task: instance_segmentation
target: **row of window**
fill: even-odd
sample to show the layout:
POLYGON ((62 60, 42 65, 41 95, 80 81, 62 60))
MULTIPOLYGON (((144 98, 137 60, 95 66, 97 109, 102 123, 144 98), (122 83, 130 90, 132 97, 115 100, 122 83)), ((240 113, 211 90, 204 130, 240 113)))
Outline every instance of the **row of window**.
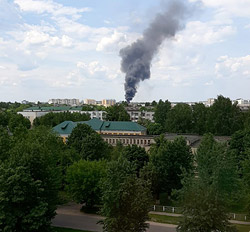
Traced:
POLYGON ((101 134, 106 135, 138 135, 138 133, 121 133, 117 132, 113 133, 109 132, 101 132, 101 134))
POLYGON ((135 144, 138 145, 142 145, 146 146, 151 144, 151 140, 149 139, 135 139, 123 138, 125 139, 119 138, 104 138, 105 141, 110 144, 114 144, 112 145, 119 143, 117 142, 121 142, 123 144, 131 145, 135 144))

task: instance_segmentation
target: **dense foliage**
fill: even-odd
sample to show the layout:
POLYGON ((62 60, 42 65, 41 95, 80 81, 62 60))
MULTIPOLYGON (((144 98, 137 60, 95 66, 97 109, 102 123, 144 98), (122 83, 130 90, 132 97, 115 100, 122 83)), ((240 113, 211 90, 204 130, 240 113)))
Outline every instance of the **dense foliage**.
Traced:
POLYGON ((103 200, 102 215, 106 217, 103 221, 103 231, 108 232, 141 232, 145 231, 148 227, 146 221, 148 218, 149 207, 151 202, 150 182, 142 178, 138 177, 135 173, 135 167, 133 163, 121 157, 118 161, 113 161, 109 164, 106 177, 104 179, 102 187, 103 191, 102 202, 103 200))
POLYGON ((185 187, 181 190, 182 196, 182 203, 184 206, 184 221, 180 223, 178 231, 236 231, 234 227, 229 224, 228 209, 234 196, 239 188, 238 183, 237 167, 233 153, 229 151, 228 146, 216 142, 211 134, 207 134, 203 139, 199 149, 198 147, 196 162, 197 162, 196 171, 197 175, 187 175, 183 182, 185 187))
POLYGON ((89 126, 88 125, 79 123, 73 130, 69 137, 68 136, 68 141, 67 143, 70 148, 74 149, 77 154, 79 154, 82 159, 97 160, 105 158, 108 158, 110 150, 109 145, 104 141, 100 135, 89 126))
POLYGON ((4 112, 0 112, 0 126, 7 128, 13 133, 18 127, 23 127, 29 129, 31 125, 29 120, 21 115, 22 114, 18 114, 13 112, 2 111, 4 112))
POLYGON ((51 112, 41 117, 35 118, 34 123, 33 121, 34 126, 38 126, 41 125, 51 127, 53 127, 65 121, 71 121, 75 122, 80 121, 86 121, 90 120, 90 116, 87 114, 83 114, 75 112, 73 113, 69 112, 65 112, 55 113, 51 112))
POLYGON ((149 162, 149 156, 146 152, 144 148, 136 146, 137 145, 131 145, 133 146, 128 146, 123 149, 123 153, 122 153, 124 158, 126 158, 129 162, 133 162, 135 165, 137 174, 139 174, 140 170, 149 162))
POLYGON ((29 131, 21 137, 13 137, 9 138, 11 145, 7 151, 8 157, 5 156, 0 163, 0 230, 8 232, 18 231, 35 232, 50 231, 51 220, 55 215, 56 206, 58 201, 58 192, 61 186, 61 168, 59 164, 60 157, 64 146, 61 139, 45 128, 39 128, 35 130, 29 131))
POLYGON ((168 112, 170 111, 171 107, 171 103, 168 101, 163 102, 161 99, 155 107, 154 120, 155 122, 160 124, 164 128, 165 128, 165 124, 168 112))
POLYGON ((170 102, 160 100, 155 107, 155 111, 154 118, 155 122, 161 125, 162 130, 152 130, 155 132, 151 132, 152 126, 157 127, 153 124, 145 124, 150 134, 159 134, 164 132, 173 133, 193 133, 201 135, 205 133, 212 133, 215 135, 227 135, 229 136, 241 129, 249 127, 250 123, 250 112, 241 112, 237 104, 232 104, 231 100, 220 95, 215 101, 212 106, 208 107, 201 103, 197 103, 193 106, 183 103, 179 103, 171 108, 170 102))
POLYGON ((68 168, 66 178, 68 185, 67 187, 68 191, 72 197, 72 199, 81 204, 86 203, 86 207, 92 207, 97 204, 100 204, 101 193, 100 188, 100 184, 102 179, 105 175, 106 162, 102 161, 95 161, 81 160, 75 163, 68 168))
POLYGON ((106 113, 107 111, 105 118, 105 120, 110 121, 130 121, 130 117, 125 108, 122 104, 117 104, 106 108, 106 113))
POLYGON ((186 143, 186 140, 182 137, 177 137, 174 141, 170 141, 164 138, 164 136, 160 136, 159 138, 156 138, 156 144, 152 145, 150 152, 150 160, 154 167, 157 177, 155 181, 157 183, 152 183, 155 187, 155 193, 158 200, 160 192, 166 192, 170 195, 173 189, 180 189, 182 186, 181 181, 183 172, 191 172, 193 165, 193 155, 190 148, 186 143))

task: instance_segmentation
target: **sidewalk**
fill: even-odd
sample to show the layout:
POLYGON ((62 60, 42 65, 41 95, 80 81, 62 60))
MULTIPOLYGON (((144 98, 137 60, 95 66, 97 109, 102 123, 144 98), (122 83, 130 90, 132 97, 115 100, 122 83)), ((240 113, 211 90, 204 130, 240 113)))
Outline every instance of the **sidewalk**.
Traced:
MULTIPOLYGON (((161 215, 176 217, 180 217, 184 215, 181 214, 169 213, 162 212, 150 211, 150 214, 161 215)), ((230 220, 230 223, 244 225, 250 225, 250 222, 242 221, 234 220, 230 220)))

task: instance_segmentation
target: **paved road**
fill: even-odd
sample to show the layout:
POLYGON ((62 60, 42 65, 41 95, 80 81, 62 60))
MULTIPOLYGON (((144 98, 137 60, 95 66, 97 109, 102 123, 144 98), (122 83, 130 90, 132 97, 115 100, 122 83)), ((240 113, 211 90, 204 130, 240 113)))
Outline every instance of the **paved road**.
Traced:
MULTIPOLYGON (((102 219, 102 217, 95 215, 85 214, 81 212, 80 211, 80 206, 75 204, 71 205, 65 206, 58 208, 57 212, 57 216, 51 221, 54 226, 78 229, 99 232, 103 231, 102 230, 102 226, 96 223, 102 219)), ((176 226, 172 225, 158 223, 150 222, 150 227, 147 232, 176 232, 176 226)))
MULTIPOLYGON (((70 228, 85 230, 99 232, 103 231, 101 225, 97 224, 96 224, 101 218, 97 216, 87 215, 86 214, 80 215, 59 214, 58 214, 52 222, 54 226, 70 228)), ((176 232, 175 226, 171 225, 150 222, 150 227, 147 232, 176 232)))

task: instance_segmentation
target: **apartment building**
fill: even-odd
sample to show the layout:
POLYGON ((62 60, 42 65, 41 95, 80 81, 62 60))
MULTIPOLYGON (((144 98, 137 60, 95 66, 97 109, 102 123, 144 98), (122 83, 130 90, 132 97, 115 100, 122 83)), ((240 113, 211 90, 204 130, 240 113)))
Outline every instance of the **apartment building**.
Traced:
POLYGON ((127 112, 130 116, 130 120, 134 122, 137 122, 140 118, 142 119, 146 119, 152 121, 150 122, 154 122, 154 117, 153 119, 154 113, 154 112, 152 109, 151 111, 147 110, 140 110, 140 108, 138 107, 126 107, 126 110, 127 112))
POLYGON ((50 104, 59 105, 63 105, 76 106, 80 105, 80 103, 79 99, 49 99, 48 103, 50 104))

